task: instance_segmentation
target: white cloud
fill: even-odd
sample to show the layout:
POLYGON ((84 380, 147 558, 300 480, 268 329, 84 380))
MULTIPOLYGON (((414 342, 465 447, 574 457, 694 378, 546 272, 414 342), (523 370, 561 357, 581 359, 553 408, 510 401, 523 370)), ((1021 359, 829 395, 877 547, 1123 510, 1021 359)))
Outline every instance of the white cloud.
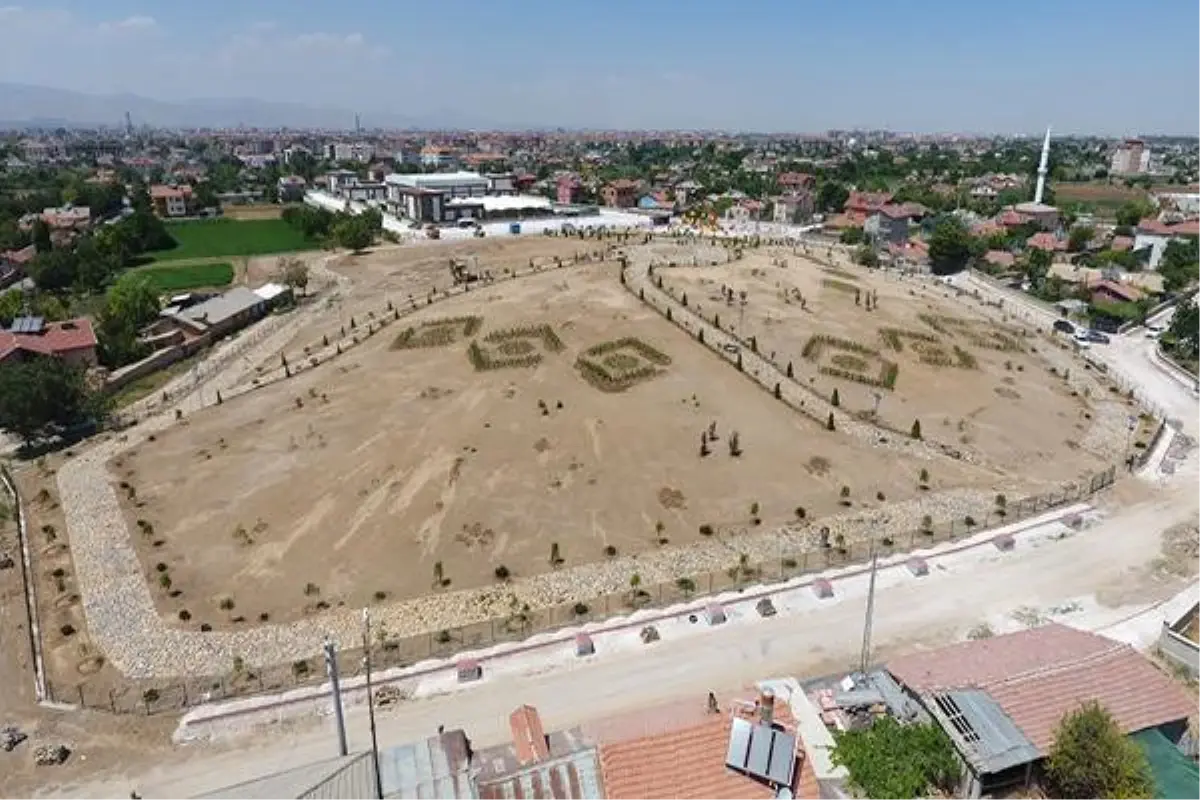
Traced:
POLYGON ((118 21, 108 21, 100 23, 98 30, 104 33, 145 31, 155 29, 159 26, 153 17, 142 15, 135 15, 118 21))

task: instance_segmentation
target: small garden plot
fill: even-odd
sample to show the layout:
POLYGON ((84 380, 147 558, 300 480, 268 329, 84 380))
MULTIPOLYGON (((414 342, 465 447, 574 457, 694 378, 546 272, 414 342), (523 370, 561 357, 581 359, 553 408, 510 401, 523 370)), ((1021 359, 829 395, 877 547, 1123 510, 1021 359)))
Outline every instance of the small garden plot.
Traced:
POLYGON ((477 371, 485 371, 504 368, 525 368, 535 366, 541 362, 545 354, 561 352, 565 347, 550 325, 543 324, 490 332, 481 339, 472 342, 468 349, 468 357, 477 371))
POLYGON ((918 331, 895 328, 883 328, 878 331, 888 348, 896 352, 903 352, 906 341, 921 363, 937 367, 954 367, 966 369, 973 369, 977 367, 977 361, 971 353, 956 345, 948 350, 936 336, 918 331))
POLYGON ((808 340, 802 352, 803 357, 817 365, 820 373, 836 378, 892 390, 898 375, 898 366, 893 362, 886 360, 876 351, 860 343, 827 335, 815 335, 808 340))
POLYGON ((861 291, 861 287, 854 285, 843 280, 839 280, 830 278, 820 280, 822 287, 836 291, 851 294, 855 294, 861 291))
POLYGON ((1018 352, 1022 350, 1017 334, 1000 326, 985 322, 956 317, 927 314, 919 314, 919 319, 935 330, 949 336, 958 336, 966 339, 968 343, 976 347, 1007 352, 1018 352))
POLYGON ((671 358, 637 338, 628 337, 598 344, 585 351, 576 362, 576 366, 583 378, 594 387, 606 392, 622 392, 641 382, 652 379, 661 373, 663 368, 671 363, 671 358))
POLYGON ((482 316, 465 316, 427 321, 415 327, 409 327, 398 335, 391 345, 391 349, 407 349, 448 346, 460 340, 469 338, 477 332, 482 323, 482 316))

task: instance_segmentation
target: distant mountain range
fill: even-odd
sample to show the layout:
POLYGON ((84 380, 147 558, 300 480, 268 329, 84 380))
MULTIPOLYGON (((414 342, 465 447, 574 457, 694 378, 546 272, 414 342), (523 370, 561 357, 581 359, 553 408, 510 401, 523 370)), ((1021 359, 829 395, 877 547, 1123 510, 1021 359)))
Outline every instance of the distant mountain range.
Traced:
MULTIPOLYGON (((136 126, 175 128, 211 127, 220 128, 243 126, 253 128, 319 128, 349 130, 354 127, 354 110, 243 98, 212 98, 181 101, 164 101, 131 94, 99 95, 54 88, 0 82, 0 129, 75 127, 124 127, 126 111, 136 126)), ((499 129, 507 126, 450 111, 439 112, 436 116, 410 117, 363 110, 363 125, 368 128, 421 129, 499 129)))

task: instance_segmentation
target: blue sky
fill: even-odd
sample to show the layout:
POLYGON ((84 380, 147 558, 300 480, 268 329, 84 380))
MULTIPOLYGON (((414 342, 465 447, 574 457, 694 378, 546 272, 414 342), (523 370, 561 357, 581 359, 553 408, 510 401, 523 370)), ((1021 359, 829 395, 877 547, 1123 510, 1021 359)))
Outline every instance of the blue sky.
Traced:
POLYGON ((1035 132, 1052 123, 1060 132, 1132 133, 1196 133, 1200 111, 1197 34, 1200 18, 1197 0, 1011 0, 1007 3, 861 0, 781 0, 777 1, 511 0, 443 2, 399 0, 203 0, 198 2, 18 0, 26 5, 0 6, 0 80, 101 93, 128 92, 161 99, 249 97, 359 110, 368 126, 373 115, 536 126, 820 131, 830 128, 885 127, 893 130, 1035 132))

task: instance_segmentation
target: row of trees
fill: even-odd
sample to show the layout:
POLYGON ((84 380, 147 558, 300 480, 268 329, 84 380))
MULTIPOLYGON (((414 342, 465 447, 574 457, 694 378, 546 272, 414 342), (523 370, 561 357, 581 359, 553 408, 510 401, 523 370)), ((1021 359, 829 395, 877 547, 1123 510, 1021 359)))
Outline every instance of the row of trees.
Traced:
POLYGON ((286 208, 282 213, 283 219, 298 230, 307 238, 341 246, 356 252, 369 247, 382 232, 382 215, 377 209, 369 209, 357 214, 346 212, 334 213, 324 209, 304 205, 286 208))

